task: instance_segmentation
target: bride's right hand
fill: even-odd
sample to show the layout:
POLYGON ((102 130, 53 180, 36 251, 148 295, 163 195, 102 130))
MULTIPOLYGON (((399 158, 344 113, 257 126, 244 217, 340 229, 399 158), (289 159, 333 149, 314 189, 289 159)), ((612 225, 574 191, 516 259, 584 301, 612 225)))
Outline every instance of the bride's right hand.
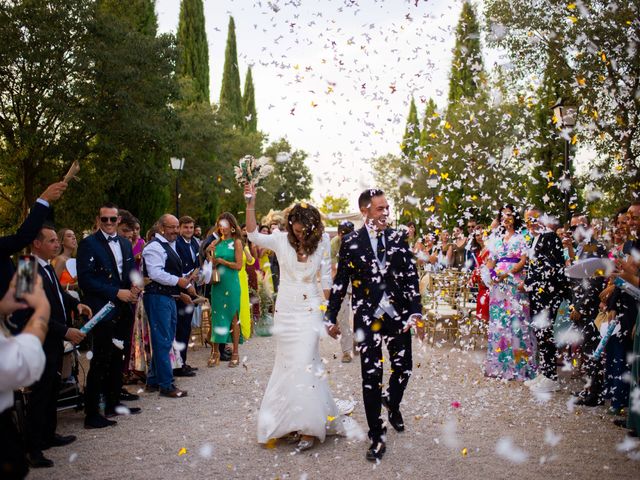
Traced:
POLYGON ((247 201, 248 204, 252 204, 256 202, 255 201, 257 190, 256 186, 249 183, 245 183, 244 190, 245 198, 251 197, 247 201))

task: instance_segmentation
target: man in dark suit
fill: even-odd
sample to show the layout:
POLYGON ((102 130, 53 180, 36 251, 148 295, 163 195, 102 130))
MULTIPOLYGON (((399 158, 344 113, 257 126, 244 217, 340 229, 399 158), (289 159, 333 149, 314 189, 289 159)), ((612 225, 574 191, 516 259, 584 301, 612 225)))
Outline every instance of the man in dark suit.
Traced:
POLYGON ((556 233, 543 224, 544 216, 538 208, 530 208, 525 213, 525 218, 529 232, 533 235, 531 242, 527 275, 521 288, 529 293, 531 313, 537 340, 538 350, 540 354, 539 375, 527 385, 535 393, 547 393, 559 390, 556 362, 557 351, 553 331, 553 325, 560 305, 567 295, 567 278, 564 272, 565 263, 562 242, 556 233))
POLYGON ((354 311, 354 330, 361 361, 361 371, 363 383, 363 395, 371 445, 366 454, 367 460, 376 461, 382 458, 386 449, 386 431, 381 416, 381 407, 383 403, 388 410, 389 423, 399 432, 405 430, 400 408, 402 397, 412 371, 411 336, 409 330, 414 324, 421 340, 425 334, 421 315, 422 310, 415 259, 408 245, 405 234, 386 227, 389 207, 382 190, 372 189, 363 191, 358 200, 360 210, 365 218, 365 226, 343 238, 340 250, 337 270, 327 310, 328 332, 334 339, 340 332, 335 322, 350 282, 352 286, 352 307, 354 311), (383 374, 382 340, 387 344, 392 370, 388 389, 382 393, 383 374))
MULTIPOLYGON (((199 245, 194 236, 195 221, 192 217, 184 216, 179 219, 179 234, 176 241, 176 250, 182 262, 182 274, 186 275, 192 272, 195 268, 199 267, 199 261, 198 257, 199 249, 199 245)), ((195 376, 195 369, 186 363, 187 359, 187 352, 191 334, 191 328, 194 308, 193 304, 188 305, 179 300, 177 302, 177 314, 176 341, 185 347, 180 352, 183 362, 183 366, 179 369, 174 370, 174 376, 195 376)))
POLYGON ((59 199, 67 187, 66 182, 58 182, 51 185, 40 195, 22 224, 18 229, 15 234, 2 237, 0 237, 0 298, 2 298, 7 290, 11 279, 15 271, 11 256, 19 252, 30 245, 37 235, 45 221, 52 221, 52 214, 51 203, 59 199))
MULTIPOLYGON (((133 318, 131 304, 136 302, 140 291, 139 287, 132 285, 130 274, 134 267, 134 262, 131 243, 116 234, 119 218, 117 206, 108 202, 101 207, 96 221, 99 228, 95 233, 82 240, 78 246, 77 261, 78 281, 86 303, 95 313, 110 301, 114 303, 115 307, 106 318, 97 324, 91 332, 93 340, 93 355, 86 381, 85 396, 85 428, 103 428, 117 423, 101 415, 99 410, 100 394, 105 394, 105 416, 115 416, 119 412, 124 353, 124 349, 116 347, 112 339, 120 340, 125 348, 129 345, 133 318)), ((129 413, 139 413, 140 408, 129 408, 129 413)))
MULTIPOLYGON (((53 462, 45 457, 42 452, 46 448, 67 445, 77 438, 73 435, 64 436, 56 434, 57 418, 57 401, 60 385, 60 374, 64 349, 63 341, 67 340, 77 345, 86 337, 79 329, 71 328, 71 313, 91 315, 90 308, 80 303, 60 286, 54 270, 49 261, 59 253, 60 245, 56 232, 52 226, 44 225, 32 243, 31 252, 37 258, 39 272, 43 281, 43 287, 51 308, 48 331, 43 346, 46 358, 45 369, 40 379, 32 386, 27 407, 26 423, 27 457, 30 466, 34 468, 49 467, 53 466, 53 462)), ((32 311, 27 311, 25 319, 30 317, 32 311)))

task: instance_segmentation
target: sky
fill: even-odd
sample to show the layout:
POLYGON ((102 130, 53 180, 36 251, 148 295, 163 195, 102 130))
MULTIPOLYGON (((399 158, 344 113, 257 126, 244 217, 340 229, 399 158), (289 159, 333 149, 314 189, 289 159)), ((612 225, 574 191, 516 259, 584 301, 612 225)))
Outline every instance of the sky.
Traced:
MULTIPOLYGON (((458 0, 277 0, 204 0, 209 56, 212 102, 218 102, 221 84, 229 16, 235 19, 239 67, 243 86, 248 65, 253 68, 259 129, 267 134, 271 142, 285 136, 294 148, 308 152, 307 164, 314 177, 314 200, 319 203, 325 195, 346 196, 355 208, 357 192, 374 185, 369 160, 388 153, 398 154, 412 95, 415 99, 421 116, 429 97, 433 98, 440 108, 446 107, 448 76, 455 37, 454 33, 462 3, 458 0)), ((156 7, 160 32, 177 32, 180 0, 157 0, 156 7)), ((488 57, 486 64, 502 61, 498 55, 485 49, 488 57)))

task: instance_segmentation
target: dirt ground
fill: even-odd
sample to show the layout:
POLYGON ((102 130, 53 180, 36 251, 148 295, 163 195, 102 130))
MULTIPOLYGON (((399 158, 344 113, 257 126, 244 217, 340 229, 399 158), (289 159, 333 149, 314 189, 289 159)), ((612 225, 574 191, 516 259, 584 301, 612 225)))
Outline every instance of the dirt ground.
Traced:
MULTIPOLYGON (((230 370, 224 362, 217 368, 206 368, 208 353, 204 347, 191 352, 189 363, 200 368, 195 378, 178 379, 180 387, 189 390, 189 396, 182 399, 160 398, 157 394, 141 393, 141 400, 129 404, 144 409, 140 415, 119 417, 117 426, 100 430, 83 430, 83 414, 73 411, 61 412, 58 433, 78 435, 78 441, 66 447, 48 450, 45 454, 55 462, 55 468, 33 471, 29 479, 224 479, 228 478, 269 479, 350 479, 354 478, 455 479, 555 479, 640 478, 640 442, 625 437, 624 431, 614 426, 604 407, 592 408, 572 406, 569 391, 579 383, 566 372, 562 391, 546 397, 534 398, 523 385, 483 378, 480 369, 484 351, 462 351, 447 343, 421 347, 414 339, 414 374, 409 383, 402 408, 407 430, 400 434, 390 429, 385 457, 378 465, 365 461, 366 442, 342 437, 328 437, 325 443, 301 454, 288 444, 266 449, 256 443, 256 414, 273 364, 274 338, 255 338, 241 346, 242 367, 230 370)), ((357 401, 353 418, 367 431, 362 402, 359 361, 341 364, 338 342, 323 338, 320 350, 325 358, 334 397, 357 401)), ((134 393, 140 387, 128 387, 134 393)))

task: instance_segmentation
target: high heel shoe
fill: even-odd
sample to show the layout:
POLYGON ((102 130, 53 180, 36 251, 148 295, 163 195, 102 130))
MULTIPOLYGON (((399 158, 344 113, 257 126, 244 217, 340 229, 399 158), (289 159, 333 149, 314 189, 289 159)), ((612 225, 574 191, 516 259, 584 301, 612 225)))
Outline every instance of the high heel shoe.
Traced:
POLYGON ((210 357, 207 364, 209 368, 210 367, 218 366, 220 363, 220 353, 212 350, 210 357))
POLYGON ((228 366, 232 368, 239 366, 239 355, 237 354, 232 354, 231 358, 229 362, 228 366))

